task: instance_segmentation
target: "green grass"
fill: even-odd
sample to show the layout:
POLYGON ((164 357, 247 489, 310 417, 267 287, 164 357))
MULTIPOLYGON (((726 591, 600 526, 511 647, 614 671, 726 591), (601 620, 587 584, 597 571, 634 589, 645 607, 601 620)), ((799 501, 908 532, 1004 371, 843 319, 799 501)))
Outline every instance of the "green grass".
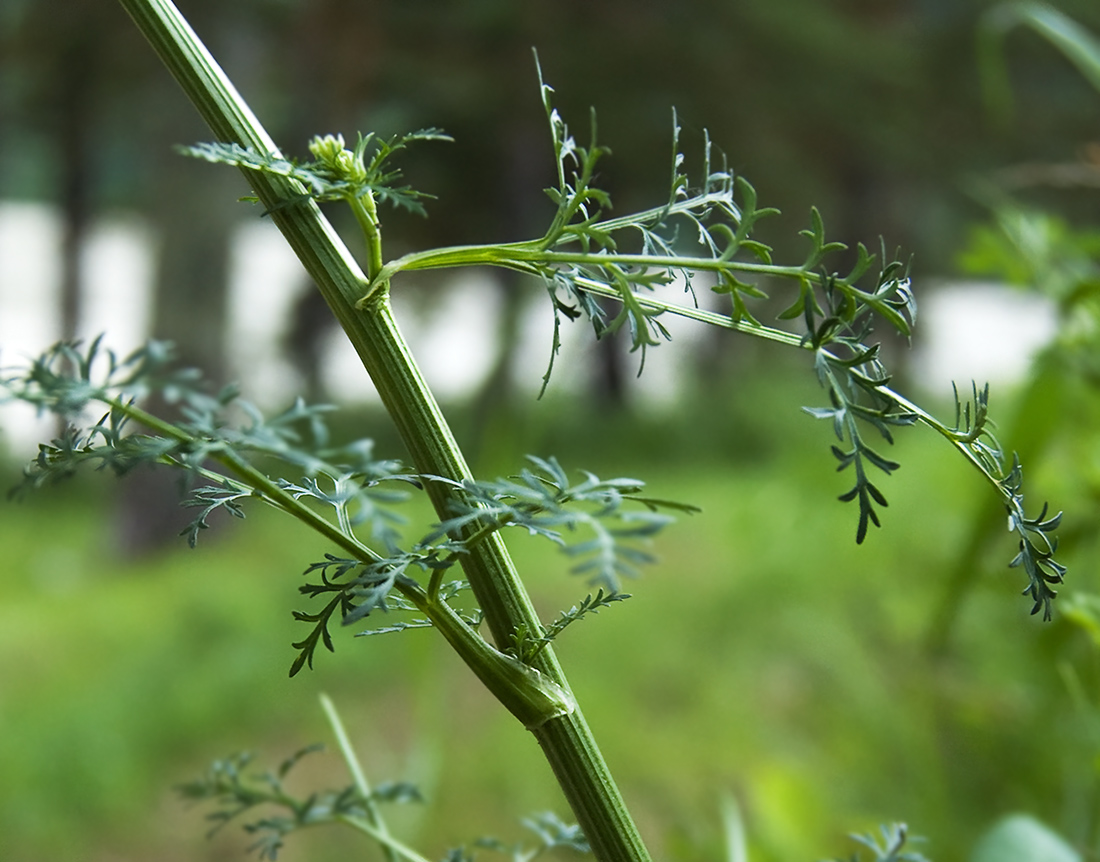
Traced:
MULTIPOLYGON (((564 455, 565 464, 641 475, 653 493, 702 505, 703 514, 683 519, 657 541, 662 564, 628 587, 635 597, 571 628, 559 645, 561 658, 657 859, 716 859, 720 795, 732 791, 744 807, 755 862, 814 858, 848 851, 843 834, 899 818, 933 839, 924 851, 940 862, 963 858, 978 834, 1002 813, 1026 809, 1080 840, 1092 825, 1074 795, 1095 790, 1096 712, 1075 713, 1058 667, 1074 668, 1088 686, 1095 680, 1095 653, 1066 621, 1045 625, 1028 616, 1021 575, 1005 568, 1014 550, 1008 535, 999 538, 965 607, 948 657, 933 661, 922 642, 973 506, 986 499, 976 477, 929 435, 910 431, 898 443, 902 471, 882 484, 892 504, 863 547, 854 545, 855 510, 834 500, 847 481, 830 467, 825 426, 796 418, 776 432, 761 419, 727 438, 768 437, 770 456, 724 450, 720 422, 695 428, 711 441, 696 452, 634 465, 608 425, 598 463, 564 455)), ((315 696, 332 694, 374 779, 421 780, 430 798, 424 810, 403 812, 396 823, 431 856, 486 832, 518 839, 520 816, 562 803, 536 746, 428 631, 357 640, 338 631, 336 655, 320 654, 316 672, 285 678, 302 626, 290 620, 302 569, 328 549, 270 512, 252 511, 247 522, 219 525, 194 552, 182 547, 148 559, 119 562, 107 518, 113 485, 97 481, 63 487, 0 510, 0 839, 0 858, 26 860, 118 858, 237 859, 245 840, 232 829, 206 843, 201 811, 185 809, 169 791, 213 759, 247 747, 272 764, 301 746, 328 737, 315 696)), ((517 535, 513 550, 546 619, 583 596, 586 584, 566 574, 569 561, 548 545, 517 535)), ((356 846, 327 834, 292 838, 283 860, 344 858, 356 846)), ((347 780, 335 756, 326 753, 302 764, 302 783, 333 784, 347 780)), ((1086 553, 1069 547, 1076 589, 1098 589, 1086 553)), ((658 422, 647 445, 659 450, 658 422)))

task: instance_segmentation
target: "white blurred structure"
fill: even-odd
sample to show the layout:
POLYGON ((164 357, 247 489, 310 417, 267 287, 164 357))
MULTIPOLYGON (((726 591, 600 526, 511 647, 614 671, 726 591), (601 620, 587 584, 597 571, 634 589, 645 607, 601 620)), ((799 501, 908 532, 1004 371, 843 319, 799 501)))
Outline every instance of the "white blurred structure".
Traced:
POLYGON ((919 335, 913 363, 914 376, 920 385, 940 395, 950 391, 952 382, 958 383, 960 392, 968 391, 970 382, 998 384, 1012 383, 1024 376, 1035 354, 1053 339, 1057 326, 1056 309, 1044 296, 1012 289, 999 284, 975 282, 947 284, 932 287, 926 294, 919 293, 917 331, 919 335))
MULTIPOLYGON (((0 368, 23 364, 59 338, 58 297, 60 286, 59 264, 62 229, 60 217, 54 208, 43 204, 0 202, 0 368)), ((152 238, 141 222, 127 216, 96 221, 80 257, 85 276, 84 316, 78 327, 83 338, 109 330, 119 352, 126 352, 141 344, 149 328, 150 290, 155 245, 152 238)), ((23 452, 54 428, 48 418, 37 419, 30 408, 18 404, 4 406, 0 413, 0 430, 9 444, 23 452)))
MULTIPOLYGON (((950 389, 951 381, 1009 383, 1023 375, 1034 352, 1052 337, 1056 323, 1053 309, 1042 298, 990 284, 941 285, 918 294, 920 313, 914 371, 920 384, 941 395, 950 389)), ((234 239, 230 276, 230 364, 247 397, 269 407, 280 407, 298 388, 294 370, 279 350, 300 290, 307 289, 296 260, 270 221, 244 224, 234 239)), ((499 291, 481 272, 457 271, 452 283, 438 292, 438 302, 413 304, 398 289, 393 297, 397 316, 428 381, 442 397, 459 397, 476 391, 492 367, 496 354, 495 336, 500 312, 499 291)), ((56 341, 61 225, 56 210, 45 204, 0 202, 0 367, 19 364, 56 341)), ((150 287, 154 271, 155 237, 134 217, 101 218, 90 233, 82 257, 86 288, 79 334, 86 339, 106 331, 106 343, 121 354, 139 346, 149 333, 150 287)), ((643 398, 654 403, 672 401, 704 328, 678 318, 665 317, 677 348, 650 350, 639 389, 643 398)), ((535 295, 522 328, 515 378, 535 394, 549 357, 552 324, 548 302, 535 295)), ((371 400, 377 397, 350 345, 334 332, 322 372, 330 390, 352 400, 371 400)), ((0 442, 24 453, 53 426, 18 404, 0 409, 0 442)), ((581 388, 587 364, 574 361, 588 337, 585 326, 562 326, 563 348, 552 385, 559 390, 581 388)))

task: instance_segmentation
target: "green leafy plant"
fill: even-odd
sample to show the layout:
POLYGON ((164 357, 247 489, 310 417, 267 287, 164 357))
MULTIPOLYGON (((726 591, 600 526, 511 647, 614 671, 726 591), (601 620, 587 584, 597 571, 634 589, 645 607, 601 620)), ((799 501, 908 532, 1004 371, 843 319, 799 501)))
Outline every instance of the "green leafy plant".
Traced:
MULTIPOLYGON (((893 824, 889 826, 881 826, 881 843, 872 835, 854 834, 849 836, 855 841, 871 850, 873 862, 929 862, 923 855, 905 849, 909 839, 907 826, 903 824, 893 824)), ((850 857, 850 862, 859 862, 860 856, 857 852, 850 857)))
MULTIPOLYGON (((1060 164, 1024 163, 969 182, 971 195, 991 213, 988 221, 973 226, 967 243, 958 256, 960 268, 968 274, 991 277, 1046 297, 1056 310, 1058 329, 1054 339, 1035 359, 1023 393, 1018 398, 1017 414, 1006 423, 1022 454, 1034 463, 1051 450, 1057 438, 1086 425, 1072 412, 1082 401, 1078 393, 1094 389, 1100 364, 1097 322, 1100 318, 1100 233, 1094 224, 1071 224, 1067 217, 1029 200, 1037 190, 1095 188, 1100 169, 1084 150, 1079 160, 1060 164)), ((1004 41, 1015 28, 1028 28, 1064 55, 1093 87, 1100 93, 1100 41, 1090 31, 1052 6, 1036 2, 1011 2, 994 5, 984 14, 979 32, 979 64, 988 113, 1002 124, 1012 117, 1014 102, 1007 72, 1004 41)), ((940 607, 933 620, 928 639, 933 651, 943 651, 958 619, 965 596, 976 584, 983 542, 1000 527, 995 512, 983 509, 974 515, 966 545, 956 557, 940 607)), ((1020 561, 1026 568, 1041 558, 1020 561)))
MULTIPOLYGON (((759 208, 752 185, 713 159, 714 148, 705 134, 700 177, 690 180, 674 113, 668 199, 642 212, 612 218, 610 196, 595 185, 597 163, 606 156, 592 112, 588 145, 579 144, 552 103, 552 90, 538 74, 558 183, 546 191, 555 209, 546 233, 530 241, 430 249, 385 261, 379 203, 421 212, 427 195, 407 187, 391 160, 410 144, 447 138, 435 128, 383 141, 368 133, 349 149, 340 135, 313 138, 310 162, 283 157, 174 7, 165 0, 123 0, 124 6, 203 114, 218 141, 185 149, 189 155, 242 169, 264 209, 293 246, 361 357, 412 458, 409 466, 375 458, 369 441, 333 446, 323 417, 330 408, 300 403, 269 419, 230 388, 211 393, 196 372, 174 370, 168 346, 155 342, 124 358, 94 343, 57 345, 25 369, 4 372, 7 395, 61 415, 68 424, 26 470, 20 492, 72 475, 86 463, 123 474, 146 462, 181 470, 190 483, 184 503, 199 512, 183 532, 193 546, 218 510, 243 518, 250 502, 262 502, 308 525, 330 543, 334 552, 307 566, 301 592, 311 607, 293 613, 310 631, 293 645, 292 676, 313 665, 319 646, 334 649, 332 624, 357 625, 372 614, 411 615, 362 631, 363 635, 435 627, 495 697, 537 738, 579 823, 576 828, 550 817, 531 822, 540 844, 533 849, 489 841, 478 845, 526 860, 551 846, 589 847, 600 860, 643 860, 649 857, 554 654, 553 643, 574 622, 624 600, 620 581, 653 560, 647 542, 678 513, 694 512, 693 506, 648 496, 636 479, 572 478, 554 458, 534 458, 514 476, 487 482, 473 477, 393 318, 389 297, 405 271, 490 265, 526 273, 546 291, 555 319, 543 388, 549 385, 564 323, 585 318, 598 338, 623 329, 640 357, 670 338, 663 316, 678 315, 805 351, 829 403, 806 411, 833 424, 838 470, 852 470, 854 486, 839 499, 858 502, 857 541, 862 543, 887 500, 871 477, 900 467, 868 442, 876 434, 890 444, 894 428, 922 423, 942 435, 992 485, 1009 514, 1034 611, 1048 616, 1065 569, 1054 560, 1057 517, 1026 517, 1019 460, 1007 457, 990 429, 987 387, 958 399, 954 424, 940 421, 895 390, 871 334, 877 324, 908 338, 917 313, 907 262, 857 246, 845 275, 833 269, 844 245, 827 239, 821 214, 812 210, 802 260, 780 264, 752 228, 775 210, 759 208), (537 616, 502 539, 511 526, 557 543, 596 590, 548 624, 537 616), (367 251, 362 269, 330 226, 317 205, 337 201, 352 207, 367 251), (427 495, 439 520, 426 534, 409 542, 395 507, 416 490, 427 495), (693 293, 702 286, 729 298, 728 314, 700 309, 693 293), (774 325, 760 323, 766 299, 787 290, 774 325), (174 408, 174 415, 154 415, 142 405, 151 393, 174 408), (598 299, 617 302, 614 317, 598 299)), ((375 808, 383 798, 370 789, 345 750, 355 781, 351 787, 298 800, 285 793, 283 779, 297 758, 254 782, 242 757, 222 760, 184 795, 219 802, 218 825, 264 803, 283 811, 251 825, 260 853, 273 859, 288 832, 319 823, 345 823, 374 838, 392 858, 422 859, 387 834, 375 808)), ((905 831, 897 828, 872 847, 880 859, 920 859, 901 854, 905 831)))

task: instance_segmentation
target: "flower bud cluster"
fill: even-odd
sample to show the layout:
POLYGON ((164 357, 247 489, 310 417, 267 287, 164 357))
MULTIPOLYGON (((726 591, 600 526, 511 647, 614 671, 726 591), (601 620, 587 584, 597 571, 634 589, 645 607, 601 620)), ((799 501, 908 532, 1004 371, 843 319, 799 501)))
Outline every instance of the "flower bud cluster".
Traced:
POLYGON ((314 157, 339 178, 354 183, 366 182, 367 172, 362 160, 362 156, 347 149, 342 134, 333 135, 315 136, 308 145, 309 150, 314 157))

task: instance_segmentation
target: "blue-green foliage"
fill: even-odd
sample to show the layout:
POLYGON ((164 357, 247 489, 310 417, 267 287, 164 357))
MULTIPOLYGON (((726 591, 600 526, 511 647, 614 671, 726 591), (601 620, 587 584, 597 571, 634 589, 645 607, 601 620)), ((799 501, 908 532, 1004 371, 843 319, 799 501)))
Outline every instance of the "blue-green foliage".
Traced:
POLYGON ((438 129, 430 128, 380 141, 373 133, 359 136, 354 150, 346 150, 342 135, 315 137, 310 148, 316 159, 302 163, 279 155, 262 154, 236 144, 214 142, 179 148, 182 154, 212 162, 248 169, 259 170, 297 180, 308 189, 298 199, 288 201, 287 205, 303 200, 313 199, 320 202, 354 200, 370 194, 377 202, 384 202, 420 215, 427 215, 421 201, 433 196, 399 183, 402 177, 401 171, 387 165, 392 156, 414 142, 427 140, 448 141, 452 139, 438 129))
MULTIPOLYGON (((474 542, 512 525, 553 540, 577 561, 572 570, 601 585, 602 593, 617 594, 620 576, 636 576, 639 566, 655 561, 644 543, 673 519, 657 510, 695 511, 693 507, 642 495, 643 483, 632 479, 601 480, 589 472, 574 485, 555 459, 530 459, 536 470, 524 469, 516 478, 483 483, 409 474, 398 461, 374 459, 371 440, 333 447, 324 417, 332 408, 298 401, 270 419, 230 387, 210 396, 199 372, 174 368, 171 346, 154 341, 121 360, 97 339, 89 345, 58 343, 20 372, 8 371, 1 382, 11 397, 63 416, 67 430, 41 449, 14 493, 73 476, 82 466, 109 467, 121 475, 144 463, 182 470, 191 484, 181 503, 199 513, 181 532, 193 548, 217 510, 243 519, 247 501, 265 502, 310 524, 354 556, 328 555, 305 570, 314 577, 299 589, 308 599, 327 599, 319 611, 294 610, 294 618, 311 625, 310 633, 292 644, 298 653, 291 666, 291 677, 313 662, 318 645, 334 650, 329 626, 335 619, 350 626, 376 611, 421 612, 423 600, 450 602, 467 587, 464 580, 444 578, 474 542), (452 516, 405 549, 401 543, 404 518, 394 508, 409 498, 409 488, 422 489, 425 482, 450 484, 456 487, 452 516), (178 415, 169 420, 150 415, 138 403, 152 395, 173 406, 178 415), (266 472, 273 467, 301 471, 297 480, 266 472), (97 421, 94 408, 107 410, 97 421)), ((429 626, 428 620, 414 619, 369 629, 363 635, 429 626)), ((539 645, 527 654, 533 657, 565 627, 556 626, 531 635, 539 645)), ((479 611, 459 614, 475 630, 481 622, 479 611)))

